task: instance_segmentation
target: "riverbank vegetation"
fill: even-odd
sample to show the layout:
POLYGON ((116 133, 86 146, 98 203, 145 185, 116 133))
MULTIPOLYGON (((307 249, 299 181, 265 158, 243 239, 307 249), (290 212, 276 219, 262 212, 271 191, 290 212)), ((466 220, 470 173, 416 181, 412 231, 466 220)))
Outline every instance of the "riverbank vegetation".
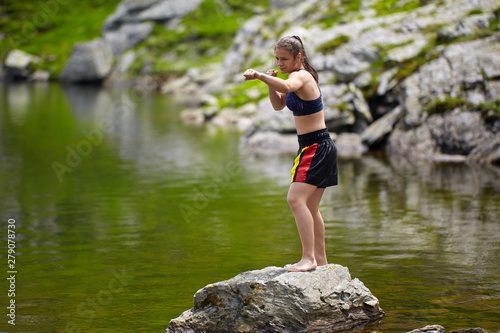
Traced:
MULTIPOLYGON (((42 61, 37 66, 41 69, 48 70, 52 77, 57 77, 63 69, 75 43, 94 39, 101 36, 101 28, 107 17, 113 13, 121 0, 91 0, 77 3, 71 0, 60 3, 55 0, 46 2, 29 0, 28 1, 10 2, 2 6, 0 20, 0 31, 4 31, 4 38, 0 40, 0 58, 4 60, 11 49, 18 49, 40 57, 42 61)), ((157 23, 148 39, 136 47, 138 56, 128 72, 129 77, 141 76, 145 66, 150 68, 149 72, 154 75, 169 74, 179 75, 185 73, 187 69, 220 61, 231 44, 235 34, 246 19, 258 12, 268 9, 268 0, 261 0, 250 2, 239 0, 205 0, 197 9, 185 16, 179 24, 169 28, 157 23)))
POLYGON ((0 30, 4 36, 0 40, 0 59, 5 59, 9 51, 13 49, 18 49, 39 57, 43 60, 38 66, 48 71, 53 75, 61 72, 74 44, 78 42, 91 40, 101 35, 101 27, 107 17, 114 11, 121 0, 92 0, 80 1, 70 0, 62 1, 50 0, 44 1, 25 0, 21 1, 7 1, 1 3, 0 24, 0 30))

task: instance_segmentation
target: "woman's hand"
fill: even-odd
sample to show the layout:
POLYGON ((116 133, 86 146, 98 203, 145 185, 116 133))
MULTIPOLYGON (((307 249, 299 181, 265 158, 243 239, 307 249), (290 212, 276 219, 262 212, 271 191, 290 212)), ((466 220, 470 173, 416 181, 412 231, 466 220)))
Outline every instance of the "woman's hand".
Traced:
MULTIPOLYGON (((249 69, 245 71, 243 75, 245 78, 245 80, 252 80, 259 79, 259 76, 263 74, 251 69, 249 69)), ((266 75, 274 77, 277 77, 278 73, 279 72, 273 69, 269 69, 266 73, 266 75)))
POLYGON ((245 77, 245 80, 254 80, 259 78, 260 73, 252 69, 248 69, 244 72, 243 76, 245 77))
POLYGON ((266 73, 266 75, 273 76, 273 77, 277 77, 278 73, 278 71, 273 69, 269 69, 266 73))

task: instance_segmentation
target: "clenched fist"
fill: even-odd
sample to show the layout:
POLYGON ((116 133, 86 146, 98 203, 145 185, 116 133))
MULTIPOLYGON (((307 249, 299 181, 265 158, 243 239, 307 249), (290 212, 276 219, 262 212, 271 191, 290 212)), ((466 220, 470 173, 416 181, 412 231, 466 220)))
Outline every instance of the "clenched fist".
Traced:
MULTIPOLYGON (((245 77, 245 80, 252 80, 259 79, 259 75, 263 74, 258 72, 252 69, 248 69, 244 72, 243 76, 245 77)), ((277 77, 278 71, 277 71, 273 69, 269 69, 266 73, 266 75, 270 76, 277 77)))
POLYGON ((278 73, 278 71, 273 69, 270 69, 265 73, 270 76, 277 77, 278 73))
POLYGON ((248 69, 244 72, 243 76, 245 77, 245 80, 253 80, 258 79, 258 76, 260 73, 252 69, 248 69))

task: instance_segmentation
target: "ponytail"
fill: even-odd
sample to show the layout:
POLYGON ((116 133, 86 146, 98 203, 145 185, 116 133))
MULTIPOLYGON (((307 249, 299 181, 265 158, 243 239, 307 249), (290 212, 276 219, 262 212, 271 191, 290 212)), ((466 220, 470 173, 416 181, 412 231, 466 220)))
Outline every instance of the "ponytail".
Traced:
POLYGON ((319 79, 317 71, 313 67, 310 62, 305 51, 303 43, 299 36, 288 36, 280 39, 275 45, 274 49, 283 48, 287 50, 296 58, 300 52, 302 56, 301 60, 304 67, 313 77, 317 83, 319 83, 319 79))

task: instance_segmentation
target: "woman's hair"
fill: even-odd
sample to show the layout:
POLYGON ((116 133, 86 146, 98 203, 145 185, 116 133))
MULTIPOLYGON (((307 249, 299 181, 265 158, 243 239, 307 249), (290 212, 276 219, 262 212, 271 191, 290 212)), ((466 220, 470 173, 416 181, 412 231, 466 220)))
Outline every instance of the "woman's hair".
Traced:
POLYGON ((315 80, 319 83, 318 73, 313 67, 310 62, 306 54, 303 43, 300 37, 296 36, 288 36, 282 38, 275 44, 274 49, 281 48, 288 50, 293 56, 295 59, 299 53, 302 55, 302 64, 307 71, 311 73, 315 80))

